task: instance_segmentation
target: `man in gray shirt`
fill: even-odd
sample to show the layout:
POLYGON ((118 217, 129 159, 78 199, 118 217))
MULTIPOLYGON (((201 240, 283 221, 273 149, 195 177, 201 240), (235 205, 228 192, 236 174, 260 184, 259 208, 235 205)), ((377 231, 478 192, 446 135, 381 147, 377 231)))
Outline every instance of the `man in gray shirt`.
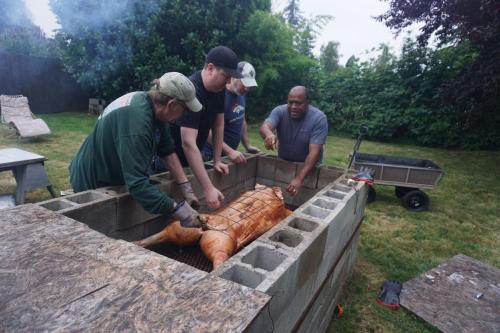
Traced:
POLYGON ((272 150, 278 147, 278 157, 287 161, 304 162, 304 166, 299 172, 297 176, 287 185, 286 189, 292 196, 297 194, 306 176, 316 165, 321 163, 323 152, 323 146, 326 142, 328 131, 327 119, 324 113, 315 107, 309 105, 307 89, 303 86, 296 86, 291 89, 288 95, 288 103, 275 107, 260 128, 260 133, 264 141, 266 148, 272 150), (277 138, 274 132, 275 129, 277 133, 277 138))

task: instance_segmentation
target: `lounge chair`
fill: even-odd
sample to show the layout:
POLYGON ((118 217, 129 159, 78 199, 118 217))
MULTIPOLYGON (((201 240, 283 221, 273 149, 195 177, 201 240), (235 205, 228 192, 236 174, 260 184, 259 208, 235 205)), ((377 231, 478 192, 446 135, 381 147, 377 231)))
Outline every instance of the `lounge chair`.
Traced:
POLYGON ((23 139, 26 138, 32 138, 50 134, 52 133, 46 123, 41 119, 36 119, 32 112, 30 110, 27 97, 20 95, 0 95, 0 105, 1 119, 2 123, 10 124, 15 128, 19 138, 23 139))

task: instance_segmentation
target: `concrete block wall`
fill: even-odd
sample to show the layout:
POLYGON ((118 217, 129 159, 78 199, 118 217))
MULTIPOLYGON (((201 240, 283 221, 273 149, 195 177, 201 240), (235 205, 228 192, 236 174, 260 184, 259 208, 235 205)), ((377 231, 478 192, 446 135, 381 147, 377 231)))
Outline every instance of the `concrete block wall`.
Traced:
POLYGON ((101 192, 93 190, 90 190, 66 196, 61 198, 57 198, 37 203, 39 205, 48 209, 52 210, 79 221, 83 220, 93 229, 108 235, 113 234, 117 226, 116 212, 117 208, 117 202, 113 197, 101 192))
MULTIPOLYGON (((130 241, 144 238, 158 232, 166 226, 166 217, 156 214, 151 214, 144 210, 134 198, 130 195, 125 186, 110 186, 53 199, 37 203, 37 204, 89 225, 90 227, 111 237, 130 241)), ((241 193, 254 187, 257 167, 257 155, 246 154, 247 163, 236 165, 226 159, 225 162, 229 164, 230 174, 223 177, 215 172, 211 163, 206 164, 207 172, 214 185, 224 193, 226 203, 232 201, 241 193)), ((183 200, 181 191, 169 171, 150 176, 151 183, 177 201, 183 200)), ((201 186, 189 168, 183 169, 195 192, 202 203, 204 202, 204 195, 201 186)), ((208 211, 206 207, 202 206, 201 211, 208 211)))
MULTIPOLYGON (((357 242, 356 232, 363 215, 367 188, 363 185, 348 186, 343 178, 341 169, 328 167, 316 168, 304 182, 299 195, 291 198, 286 192, 285 187, 303 167, 302 163, 284 162, 274 157, 247 155, 247 163, 235 165, 226 159, 231 173, 225 178, 215 172, 211 163, 206 164, 208 173, 215 186, 224 193, 227 203, 243 192, 254 187, 256 183, 272 186, 281 186, 286 204, 298 207, 293 214, 243 249, 211 274, 215 275, 260 291, 272 296, 267 311, 262 311, 247 330, 257 332, 275 331, 288 332, 294 328, 302 331, 324 331, 334 308, 332 304, 338 296, 343 282, 352 270, 357 242), (313 298, 318 290, 322 290, 319 297, 313 298)), ((43 206, 78 220, 111 237, 132 240, 144 238, 161 230, 166 223, 164 217, 147 213, 131 196, 124 187, 107 187, 92 191, 88 191, 39 203, 43 206)), ((183 199, 178 187, 169 172, 151 176, 151 183, 177 200, 183 199)), ((186 173, 200 199, 204 198, 202 188, 188 168, 186 173)))
MULTIPOLYGON (((247 328, 251 332, 289 332, 295 327, 311 327, 311 318, 321 313, 331 318, 330 307, 322 305, 334 300, 337 296, 346 277, 352 270, 348 258, 357 246, 357 238, 352 239, 363 216, 366 194, 366 186, 359 184, 352 187, 346 185, 343 180, 338 180, 318 191, 313 197, 303 204, 288 218, 284 220, 238 253, 212 273, 263 292, 273 297, 266 310, 247 328), (326 279, 333 279, 331 284, 335 289, 327 288, 316 301, 313 296, 324 284, 326 279), (337 277, 330 277, 333 268, 337 277), (311 303, 310 309, 305 313, 305 307, 311 303), (302 324, 295 322, 301 318, 302 324)), ((267 176, 273 161, 265 160, 267 176)), ((274 167, 279 168, 279 162, 274 167)))

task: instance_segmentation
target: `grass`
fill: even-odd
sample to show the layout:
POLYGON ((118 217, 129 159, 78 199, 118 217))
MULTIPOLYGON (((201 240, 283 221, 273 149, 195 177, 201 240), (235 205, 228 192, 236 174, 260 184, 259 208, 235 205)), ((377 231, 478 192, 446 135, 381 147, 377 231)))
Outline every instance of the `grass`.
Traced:
MULTIPOLYGON (((329 332, 436 332, 434 328, 405 310, 393 311, 377 305, 375 300, 378 289, 385 279, 397 279, 404 282, 415 277, 445 260, 459 253, 470 256, 496 267, 500 267, 500 167, 500 152, 447 150, 428 148, 405 144, 390 144, 365 140, 359 150, 364 152, 429 159, 433 160, 445 170, 445 176, 436 188, 428 191, 431 201, 429 210, 421 213, 413 213, 405 210, 395 196, 393 187, 377 186, 377 200, 366 208, 358 252, 358 257, 353 276, 348 282, 341 301, 345 312, 343 317, 332 321, 329 332)), ((0 147, 17 147, 47 156, 46 168, 49 176, 57 191, 69 188, 68 172, 67 167, 79 147, 92 128, 96 118, 84 113, 64 113, 40 116, 46 121, 53 132, 53 136, 33 142, 17 143, 14 131, 0 125, 0 147)), ((324 151, 324 163, 344 167, 355 140, 334 135, 329 137, 324 151)), ((3 171, 0 175, 0 193, 13 192, 16 185, 9 173, 3 171)), ((27 202, 34 202, 51 198, 46 190, 36 190, 27 195, 27 202)), ((263 149, 262 141, 258 135, 256 126, 250 126, 250 135, 252 143, 263 149)))

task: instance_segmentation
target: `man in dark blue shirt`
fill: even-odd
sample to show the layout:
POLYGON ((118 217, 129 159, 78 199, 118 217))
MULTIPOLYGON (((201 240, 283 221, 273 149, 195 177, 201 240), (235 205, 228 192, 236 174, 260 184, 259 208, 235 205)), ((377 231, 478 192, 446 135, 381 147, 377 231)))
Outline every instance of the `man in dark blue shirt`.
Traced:
POLYGON ((204 108, 198 113, 188 111, 176 121, 171 128, 177 154, 183 166, 189 165, 204 191, 204 195, 207 206, 211 209, 219 208, 224 199, 223 195, 212 183, 205 168, 201 152, 206 142, 210 129, 213 133, 214 151, 214 169, 221 174, 229 174, 228 166, 221 161, 221 157, 224 126, 224 91, 226 84, 230 82, 231 77, 242 77, 237 71, 238 59, 234 51, 224 46, 218 46, 211 49, 206 56, 204 68, 192 75, 190 79, 196 90, 196 96, 204 108))
MULTIPOLYGON (((261 151, 250 144, 245 117, 246 98, 246 94, 251 87, 258 86, 255 77, 255 69, 250 63, 243 61, 238 64, 238 72, 242 75, 242 79, 231 78, 231 82, 226 85, 224 108, 224 140, 222 148, 223 153, 229 157, 235 163, 247 162, 245 156, 237 150, 241 141, 247 152, 255 154, 261 151)), ((211 144, 211 135, 210 133, 207 142, 202 152, 205 160, 213 159, 213 149, 211 144)))

